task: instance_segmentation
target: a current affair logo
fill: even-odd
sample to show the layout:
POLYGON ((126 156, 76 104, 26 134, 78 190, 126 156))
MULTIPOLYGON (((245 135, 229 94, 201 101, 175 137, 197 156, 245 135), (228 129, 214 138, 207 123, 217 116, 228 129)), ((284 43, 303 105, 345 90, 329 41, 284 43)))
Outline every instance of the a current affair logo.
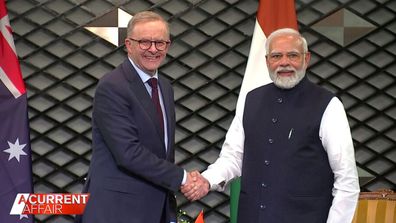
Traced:
POLYGON ((16 197, 14 203, 10 212, 10 215, 32 214, 34 215, 38 214, 49 215, 61 215, 82 214, 89 198, 89 193, 81 194, 67 194, 57 193, 45 194, 41 194, 19 193, 16 197))

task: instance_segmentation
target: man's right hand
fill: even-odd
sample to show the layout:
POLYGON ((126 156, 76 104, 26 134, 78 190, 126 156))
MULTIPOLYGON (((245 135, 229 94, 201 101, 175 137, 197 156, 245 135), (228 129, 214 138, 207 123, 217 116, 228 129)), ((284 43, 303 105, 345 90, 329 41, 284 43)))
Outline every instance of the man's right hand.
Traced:
POLYGON ((188 200, 193 201, 198 200, 207 195, 209 191, 210 187, 210 185, 207 179, 202 176, 198 171, 192 171, 187 174, 187 179, 186 183, 182 186, 181 187, 181 191, 188 200))

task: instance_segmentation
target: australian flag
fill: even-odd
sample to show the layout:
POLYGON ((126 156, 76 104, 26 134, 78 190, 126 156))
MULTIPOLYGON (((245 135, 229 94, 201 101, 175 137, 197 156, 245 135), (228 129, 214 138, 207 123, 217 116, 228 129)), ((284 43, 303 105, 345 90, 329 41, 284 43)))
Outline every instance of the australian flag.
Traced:
POLYGON ((29 136, 26 89, 24 84, 12 35, 12 32, 4 0, 0 0, 0 223, 18 223, 33 222, 33 216, 29 215, 10 215, 10 211, 15 199, 17 193, 32 193, 32 188, 31 151, 30 147, 29 136))

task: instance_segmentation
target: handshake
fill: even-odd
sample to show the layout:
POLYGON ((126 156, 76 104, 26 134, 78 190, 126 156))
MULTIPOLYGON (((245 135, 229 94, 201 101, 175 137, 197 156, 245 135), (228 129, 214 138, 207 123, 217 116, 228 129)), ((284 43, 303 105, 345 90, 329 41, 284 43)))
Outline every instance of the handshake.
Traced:
POLYGON ((207 195, 210 189, 210 185, 208 180, 201 175, 198 171, 192 171, 187 173, 187 179, 185 184, 181 186, 181 191, 188 200, 193 201, 198 200, 207 195))

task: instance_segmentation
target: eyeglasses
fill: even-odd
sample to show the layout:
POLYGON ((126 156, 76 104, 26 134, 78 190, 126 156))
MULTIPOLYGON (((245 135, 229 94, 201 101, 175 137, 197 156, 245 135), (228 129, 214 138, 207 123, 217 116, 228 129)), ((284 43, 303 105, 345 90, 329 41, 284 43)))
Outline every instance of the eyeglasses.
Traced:
POLYGON ((143 50, 148 50, 154 43, 155 48, 159 51, 162 51, 166 49, 171 42, 169 41, 154 41, 145 39, 139 40, 131 38, 127 38, 132 41, 138 42, 139 47, 143 50))
POLYGON ((285 55, 290 61, 295 62, 300 61, 305 53, 293 52, 289 52, 285 54, 280 53, 272 53, 267 55, 268 60, 271 62, 276 62, 280 61, 283 57, 285 55))

